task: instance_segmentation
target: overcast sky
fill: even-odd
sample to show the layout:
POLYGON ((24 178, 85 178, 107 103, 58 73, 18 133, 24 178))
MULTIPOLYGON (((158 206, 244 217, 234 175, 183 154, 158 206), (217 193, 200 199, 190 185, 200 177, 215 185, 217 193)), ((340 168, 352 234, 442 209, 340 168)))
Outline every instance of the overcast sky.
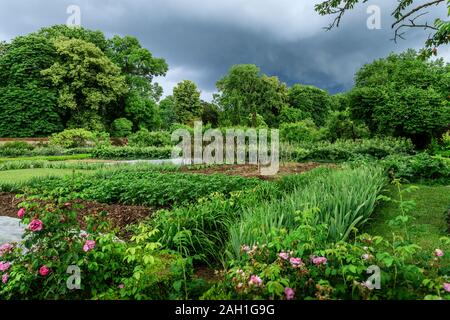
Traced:
MULTIPOLYGON (((250 63, 258 65, 265 74, 277 76, 290 85, 295 83, 312 84, 334 93, 347 90, 352 86, 354 72, 364 64, 393 52, 399 52, 409 48, 420 48, 428 34, 418 30, 409 32, 406 40, 396 44, 390 40, 392 36, 390 13, 396 0, 374 0, 359 6, 345 17, 340 28, 327 32, 322 29, 331 21, 331 17, 321 17, 313 10, 317 0, 123 0, 0 0, 0 40, 9 40, 15 36, 35 31, 42 27, 57 24, 64 24, 69 16, 66 11, 69 5, 78 5, 81 10, 81 25, 86 28, 102 30, 109 37, 115 34, 136 36, 155 56, 165 58, 169 65, 170 71, 166 77, 158 80, 167 94, 171 94, 173 86, 180 81, 187 79, 195 81, 201 90, 203 99, 209 100, 215 89, 215 84, 233 64, 250 63), (381 8, 381 30, 371 30, 367 29, 368 8, 373 3, 381 8)), ((450 62, 450 51, 448 47, 440 49, 441 56, 450 62)), ((430 15, 445 14, 445 7, 431 9, 430 15)))

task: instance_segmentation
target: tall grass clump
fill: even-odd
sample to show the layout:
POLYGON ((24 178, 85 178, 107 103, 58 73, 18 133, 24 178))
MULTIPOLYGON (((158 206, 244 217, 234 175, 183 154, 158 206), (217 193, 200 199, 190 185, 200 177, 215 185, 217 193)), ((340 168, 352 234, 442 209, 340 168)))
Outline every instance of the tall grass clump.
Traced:
POLYGON ((360 167, 358 168, 347 168, 340 170, 323 169, 313 173, 309 182, 298 184, 298 188, 280 201, 269 202, 244 210, 240 222, 230 227, 230 251, 238 257, 242 245, 249 245, 269 243, 272 238, 273 231, 283 229, 287 232, 298 227, 297 217, 299 213, 307 211, 315 211, 315 224, 326 224, 328 228, 328 241, 346 240, 354 228, 366 224, 374 210, 379 195, 386 183, 386 178, 381 167, 360 167))

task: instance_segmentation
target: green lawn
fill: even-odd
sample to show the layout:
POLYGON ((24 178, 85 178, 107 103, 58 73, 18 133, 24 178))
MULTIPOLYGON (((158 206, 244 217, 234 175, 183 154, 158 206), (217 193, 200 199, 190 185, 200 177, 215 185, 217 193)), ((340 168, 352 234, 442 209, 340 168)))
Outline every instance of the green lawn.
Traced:
MULTIPOLYGON (((416 208, 409 214, 416 219, 408 223, 408 232, 412 241, 421 247, 426 252, 431 252, 438 248, 445 250, 447 255, 450 255, 450 245, 443 245, 439 238, 446 237, 450 237, 448 230, 448 225, 445 212, 450 207, 450 186, 435 186, 417 185, 420 189, 404 195, 404 200, 413 200, 416 204, 416 208)), ((392 203, 383 203, 377 210, 374 215, 374 220, 369 228, 369 233, 382 236, 387 239, 392 239, 392 234, 402 235, 403 231, 401 227, 395 227, 389 226, 388 221, 399 215, 398 204, 392 203)), ((389 188, 388 196, 392 198, 397 198, 394 186, 389 188)))
MULTIPOLYGON (((71 175, 74 171, 71 169, 59 169, 39 168, 34 169, 28 169, 14 170, 4 171, 0 172, 0 183, 13 183, 24 182, 32 178, 37 177, 56 176, 60 176, 71 175)), ((82 172, 87 172, 84 170, 76 170, 77 173, 82 172)))

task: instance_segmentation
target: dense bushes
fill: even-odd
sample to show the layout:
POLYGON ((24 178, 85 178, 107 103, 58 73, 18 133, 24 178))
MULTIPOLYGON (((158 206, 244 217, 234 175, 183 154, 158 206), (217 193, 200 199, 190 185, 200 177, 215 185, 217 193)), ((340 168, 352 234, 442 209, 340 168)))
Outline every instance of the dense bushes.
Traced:
POLYGON ((349 140, 339 140, 334 143, 327 142, 311 143, 304 143, 293 145, 285 145, 281 147, 283 158, 292 161, 317 160, 324 161, 345 161, 357 157, 358 155, 369 156, 377 159, 381 159, 390 155, 401 154, 407 155, 413 153, 414 149, 412 143, 408 140, 404 139, 384 138, 373 138, 375 139, 349 140))
POLYGON ((66 148, 72 148, 94 146, 102 146, 110 144, 109 139, 109 134, 105 133, 97 132, 93 132, 83 129, 67 129, 59 133, 53 134, 49 139, 50 145, 66 148))
POLYGON ((422 180, 436 180, 449 181, 450 177, 450 160, 438 157, 433 157, 425 153, 414 156, 391 156, 387 158, 382 162, 388 172, 392 176, 403 179, 407 182, 416 182, 422 180))
POLYGON ((305 142, 316 142, 319 138, 319 131, 314 123, 311 119, 307 119, 302 121, 294 123, 285 123, 280 126, 280 137, 282 141, 290 142, 294 143, 305 142))
POLYGON ((167 159, 171 158, 173 147, 148 147, 144 148, 136 147, 103 147, 101 148, 96 148, 91 151, 92 157, 102 159, 161 159, 167 159))
POLYGON ((133 123, 129 120, 125 118, 121 118, 114 120, 112 124, 112 136, 115 137, 122 138, 127 137, 131 134, 133 126, 133 123))
POLYGON ((141 129, 141 130, 130 136, 128 140, 129 142, 129 146, 134 147, 164 147, 172 145, 171 139, 171 135, 167 132, 150 132, 145 129, 141 129))

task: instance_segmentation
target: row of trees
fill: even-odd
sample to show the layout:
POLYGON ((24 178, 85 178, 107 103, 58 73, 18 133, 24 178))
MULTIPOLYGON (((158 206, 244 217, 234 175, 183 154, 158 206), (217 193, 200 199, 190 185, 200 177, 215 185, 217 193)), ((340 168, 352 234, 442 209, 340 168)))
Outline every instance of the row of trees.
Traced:
POLYGON ((412 50, 399 54, 394 54, 366 65, 356 74, 354 88, 346 93, 334 95, 316 87, 297 84, 289 87, 276 77, 264 75, 256 65, 236 65, 216 84, 218 91, 212 102, 201 101, 199 90, 194 82, 187 80, 181 82, 173 89, 173 93, 160 101, 163 89, 152 79, 166 74, 169 68, 163 59, 156 58, 132 36, 107 38, 101 32, 63 26, 53 26, 25 36, 17 37, 10 44, 0 43, 0 137, 23 137, 44 136, 69 128, 83 128, 121 135, 144 128, 149 130, 168 129, 175 123, 191 125, 197 119, 215 126, 263 126, 278 127, 284 124, 304 122, 305 127, 327 128, 329 139, 356 138, 363 134, 411 137, 419 145, 424 145, 448 128, 450 121, 450 66, 441 60, 427 60, 412 50))

